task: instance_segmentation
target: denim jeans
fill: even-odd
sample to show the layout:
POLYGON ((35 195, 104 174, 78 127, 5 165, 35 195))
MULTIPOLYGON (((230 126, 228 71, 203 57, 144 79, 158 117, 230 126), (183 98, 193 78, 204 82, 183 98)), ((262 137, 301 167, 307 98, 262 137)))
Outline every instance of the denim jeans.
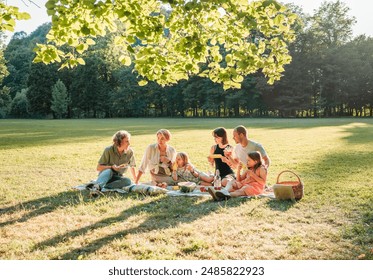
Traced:
POLYGON ((110 169, 105 169, 99 173, 98 177, 95 181, 95 183, 99 185, 102 188, 112 189, 123 188, 123 187, 131 185, 132 183, 131 179, 127 177, 122 176, 110 169))

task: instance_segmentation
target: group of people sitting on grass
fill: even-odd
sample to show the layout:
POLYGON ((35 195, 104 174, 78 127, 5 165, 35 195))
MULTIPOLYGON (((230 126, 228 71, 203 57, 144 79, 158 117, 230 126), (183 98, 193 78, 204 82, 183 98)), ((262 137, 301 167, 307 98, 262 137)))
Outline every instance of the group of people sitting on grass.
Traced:
MULTIPOLYGON (((171 133, 166 129, 161 129, 156 132, 157 142, 149 145, 146 149, 137 173, 135 169, 136 165, 133 151, 130 146, 130 133, 123 130, 116 132, 113 136, 113 144, 105 149, 98 162, 97 169, 99 173, 98 178, 90 183, 99 189, 106 188, 120 188, 133 184, 130 178, 123 176, 129 168, 135 184, 139 184, 142 175, 149 170, 153 185, 164 187, 182 182, 192 182, 204 186, 213 186, 216 176, 202 172, 193 166, 186 152, 178 152, 171 146, 167 144, 171 137, 171 133)), ((229 144, 226 129, 222 127, 214 129, 212 133, 216 144, 212 146, 208 160, 215 168, 215 172, 220 174, 222 188, 206 187, 215 201, 241 196, 254 196, 263 193, 266 184, 267 170, 270 164, 270 159, 261 144, 248 139, 246 127, 240 125, 233 129, 233 138, 236 143, 234 148, 229 144), (232 170, 236 169, 236 173, 232 170)))

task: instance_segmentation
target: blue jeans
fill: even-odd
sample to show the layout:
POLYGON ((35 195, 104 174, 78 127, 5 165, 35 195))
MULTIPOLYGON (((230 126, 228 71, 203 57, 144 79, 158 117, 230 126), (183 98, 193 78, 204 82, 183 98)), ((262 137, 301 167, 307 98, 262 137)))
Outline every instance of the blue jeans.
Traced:
POLYGON ((99 185, 102 188, 112 189, 123 188, 123 187, 131 185, 132 183, 131 179, 127 177, 124 177, 110 169, 105 169, 99 173, 98 177, 95 181, 95 183, 99 185))

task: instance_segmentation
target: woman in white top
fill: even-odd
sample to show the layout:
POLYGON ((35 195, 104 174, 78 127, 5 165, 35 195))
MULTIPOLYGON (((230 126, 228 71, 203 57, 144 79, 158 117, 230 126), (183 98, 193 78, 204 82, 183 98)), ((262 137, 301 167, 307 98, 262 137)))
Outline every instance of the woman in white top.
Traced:
POLYGON ((171 133, 166 129, 161 129, 156 132, 157 138, 157 143, 149 145, 146 149, 140 165, 138 171, 136 179, 136 183, 137 185, 142 175, 149 169, 153 183, 158 184, 165 183, 168 185, 173 185, 172 172, 172 166, 176 159, 176 150, 172 147, 166 144, 171 138, 171 133))

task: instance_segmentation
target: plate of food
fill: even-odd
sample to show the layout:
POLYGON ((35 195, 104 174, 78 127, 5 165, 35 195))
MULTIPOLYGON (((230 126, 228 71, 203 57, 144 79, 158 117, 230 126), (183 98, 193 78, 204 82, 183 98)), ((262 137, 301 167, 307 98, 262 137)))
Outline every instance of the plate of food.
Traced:
POLYGON ((179 182, 178 185, 180 187, 180 191, 184 193, 194 192, 192 191, 194 191, 196 187, 196 183, 192 182, 179 182))

